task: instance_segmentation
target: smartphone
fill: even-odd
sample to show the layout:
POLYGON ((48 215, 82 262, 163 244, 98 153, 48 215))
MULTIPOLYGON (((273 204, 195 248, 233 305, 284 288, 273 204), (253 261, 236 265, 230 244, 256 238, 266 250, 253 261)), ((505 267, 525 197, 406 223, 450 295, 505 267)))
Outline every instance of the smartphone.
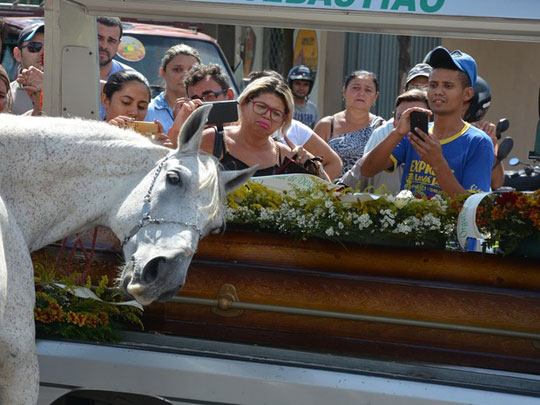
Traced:
POLYGON ((225 123, 230 123, 238 121, 238 102, 235 100, 229 100, 227 101, 220 101, 205 103, 206 104, 211 104, 212 108, 209 114, 208 119, 208 124, 217 125, 225 123))
POLYGON ((134 122, 127 123, 127 126, 137 132, 145 136, 150 136, 158 133, 159 131, 159 127, 157 123, 141 121, 132 121, 134 122))
POLYGON ((416 111, 412 111, 410 115, 410 131, 422 140, 422 136, 415 131, 415 128, 418 128, 424 132, 428 134, 428 121, 429 119, 428 114, 416 111))

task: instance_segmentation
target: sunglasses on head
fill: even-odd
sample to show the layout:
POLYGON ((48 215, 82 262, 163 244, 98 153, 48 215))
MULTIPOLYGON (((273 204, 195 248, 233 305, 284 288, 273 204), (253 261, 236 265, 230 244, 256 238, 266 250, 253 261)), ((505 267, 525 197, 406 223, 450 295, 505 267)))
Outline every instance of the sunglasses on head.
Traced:
POLYGON ((25 45, 22 46, 21 49, 27 48, 30 53, 37 53, 41 51, 43 47, 43 43, 42 42, 38 42, 32 41, 34 42, 30 42, 25 45))

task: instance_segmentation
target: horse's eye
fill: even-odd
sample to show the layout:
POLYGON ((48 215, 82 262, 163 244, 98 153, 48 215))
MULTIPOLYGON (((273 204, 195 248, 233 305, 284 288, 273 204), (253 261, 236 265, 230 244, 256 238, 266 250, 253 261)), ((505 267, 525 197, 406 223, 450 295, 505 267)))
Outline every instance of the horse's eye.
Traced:
POLYGON ((166 173, 166 178, 168 183, 172 185, 180 185, 181 183, 181 176, 179 172, 175 170, 171 170, 166 173))

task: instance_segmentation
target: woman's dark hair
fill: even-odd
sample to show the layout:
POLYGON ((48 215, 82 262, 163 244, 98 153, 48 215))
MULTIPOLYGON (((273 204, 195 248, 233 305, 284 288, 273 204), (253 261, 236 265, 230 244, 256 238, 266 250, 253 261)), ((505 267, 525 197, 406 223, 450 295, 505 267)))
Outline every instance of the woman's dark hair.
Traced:
POLYGON ((363 70, 358 70, 360 71, 355 71, 351 73, 346 77, 344 85, 344 88, 348 88, 347 87, 351 80, 358 77, 358 78, 367 77, 372 79, 375 85, 376 91, 377 93, 379 90, 379 85, 378 80, 375 74, 375 73, 363 70))
POLYGON ((147 88, 149 100, 151 99, 151 95, 150 86, 147 80, 143 75, 136 71, 130 70, 124 70, 114 74, 110 76, 103 88, 103 92, 109 100, 111 99, 113 94, 123 88, 125 84, 129 82, 136 81, 142 84, 147 88))
POLYGON ((165 71, 168 65, 172 59, 179 55, 191 56, 196 59, 198 64, 202 62, 198 51, 194 48, 185 44, 179 44, 173 46, 167 50, 162 59, 161 64, 161 68, 165 71))

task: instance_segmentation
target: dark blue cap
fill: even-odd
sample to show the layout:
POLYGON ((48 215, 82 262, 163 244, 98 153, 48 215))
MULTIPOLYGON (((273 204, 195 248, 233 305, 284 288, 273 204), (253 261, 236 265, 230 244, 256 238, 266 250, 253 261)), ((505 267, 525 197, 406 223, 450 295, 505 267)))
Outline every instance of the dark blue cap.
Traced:
POLYGON ((35 35, 38 32, 44 32, 44 24, 45 23, 41 22, 34 25, 28 26, 23 29, 20 33, 18 39, 18 49, 19 47, 20 49, 24 42, 30 41, 35 35))
POLYGON ((446 48, 439 46, 431 51, 426 58, 426 62, 435 69, 436 68, 445 68, 453 65, 459 70, 465 72, 469 77, 471 82, 471 86, 475 85, 477 77, 477 66, 475 60, 469 55, 459 50, 449 52, 446 48))

